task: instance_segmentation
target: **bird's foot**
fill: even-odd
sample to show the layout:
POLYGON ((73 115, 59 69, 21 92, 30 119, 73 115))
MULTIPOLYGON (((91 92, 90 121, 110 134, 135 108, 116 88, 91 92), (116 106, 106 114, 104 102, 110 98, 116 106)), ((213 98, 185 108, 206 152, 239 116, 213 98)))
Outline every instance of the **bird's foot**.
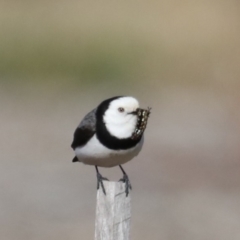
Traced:
POLYGON ((128 196, 129 192, 129 190, 132 190, 132 187, 129 179, 127 174, 125 174, 124 173, 123 178, 122 178, 118 181, 123 181, 121 182, 125 183, 125 188, 126 198, 128 196))
POLYGON ((103 177, 102 176, 98 171, 97 174, 97 191, 101 185, 101 189, 102 188, 104 194, 106 195, 105 186, 104 188, 103 180, 108 181, 109 181, 107 178, 103 177))

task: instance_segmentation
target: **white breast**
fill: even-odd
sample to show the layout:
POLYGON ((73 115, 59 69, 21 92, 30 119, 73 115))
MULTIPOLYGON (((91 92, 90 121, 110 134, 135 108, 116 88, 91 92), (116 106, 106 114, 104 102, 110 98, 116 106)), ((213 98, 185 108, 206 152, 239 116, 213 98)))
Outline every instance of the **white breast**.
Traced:
POLYGON ((140 151, 142 147, 143 143, 143 136, 140 142, 134 147, 126 150, 114 150, 106 148, 105 146, 100 143, 96 136, 97 135, 94 135, 87 144, 82 147, 79 147, 75 149, 75 153, 78 159, 82 162, 89 165, 96 165, 102 167, 111 167, 125 163, 129 161, 137 155, 140 151))

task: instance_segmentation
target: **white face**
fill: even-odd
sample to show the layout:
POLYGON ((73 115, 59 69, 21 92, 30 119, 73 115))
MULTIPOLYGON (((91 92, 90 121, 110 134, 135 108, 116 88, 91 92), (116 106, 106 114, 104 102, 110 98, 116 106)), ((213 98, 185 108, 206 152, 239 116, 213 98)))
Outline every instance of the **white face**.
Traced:
POLYGON ((131 97, 121 97, 111 102, 103 117, 103 119, 106 125, 107 130, 109 131, 111 135, 116 137, 120 139, 128 138, 132 136, 132 134, 135 129, 137 122, 137 116, 131 112, 135 112, 139 107, 139 103, 135 98, 131 97))

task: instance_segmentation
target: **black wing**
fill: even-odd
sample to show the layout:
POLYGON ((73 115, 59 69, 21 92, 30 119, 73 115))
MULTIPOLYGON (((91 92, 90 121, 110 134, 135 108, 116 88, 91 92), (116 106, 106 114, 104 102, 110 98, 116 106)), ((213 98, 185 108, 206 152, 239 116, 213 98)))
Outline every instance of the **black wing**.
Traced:
POLYGON ((74 133, 74 138, 72 143, 71 146, 74 149, 81 146, 85 145, 91 138, 95 133, 96 131, 96 109, 94 109, 86 115, 77 128, 74 133))

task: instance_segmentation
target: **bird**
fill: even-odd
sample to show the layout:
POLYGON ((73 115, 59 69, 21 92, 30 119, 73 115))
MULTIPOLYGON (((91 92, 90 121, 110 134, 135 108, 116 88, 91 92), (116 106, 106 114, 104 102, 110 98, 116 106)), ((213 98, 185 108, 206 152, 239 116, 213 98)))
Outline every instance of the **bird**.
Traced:
POLYGON ((71 162, 81 162, 85 164, 95 166, 97 177, 97 190, 100 186, 104 194, 106 195, 106 191, 104 186, 103 181, 108 179, 102 176, 99 171, 98 167, 103 167, 108 168, 117 166, 121 169, 123 176, 119 181, 125 182, 125 192, 127 197, 132 187, 129 178, 121 165, 129 161, 139 154, 143 146, 144 138, 143 134, 146 127, 148 118, 150 114, 150 107, 146 110, 139 108, 139 103, 137 99, 131 96, 115 96, 103 101, 95 108, 86 115, 79 124, 74 132, 73 139, 71 146, 75 153, 75 156, 71 162))

